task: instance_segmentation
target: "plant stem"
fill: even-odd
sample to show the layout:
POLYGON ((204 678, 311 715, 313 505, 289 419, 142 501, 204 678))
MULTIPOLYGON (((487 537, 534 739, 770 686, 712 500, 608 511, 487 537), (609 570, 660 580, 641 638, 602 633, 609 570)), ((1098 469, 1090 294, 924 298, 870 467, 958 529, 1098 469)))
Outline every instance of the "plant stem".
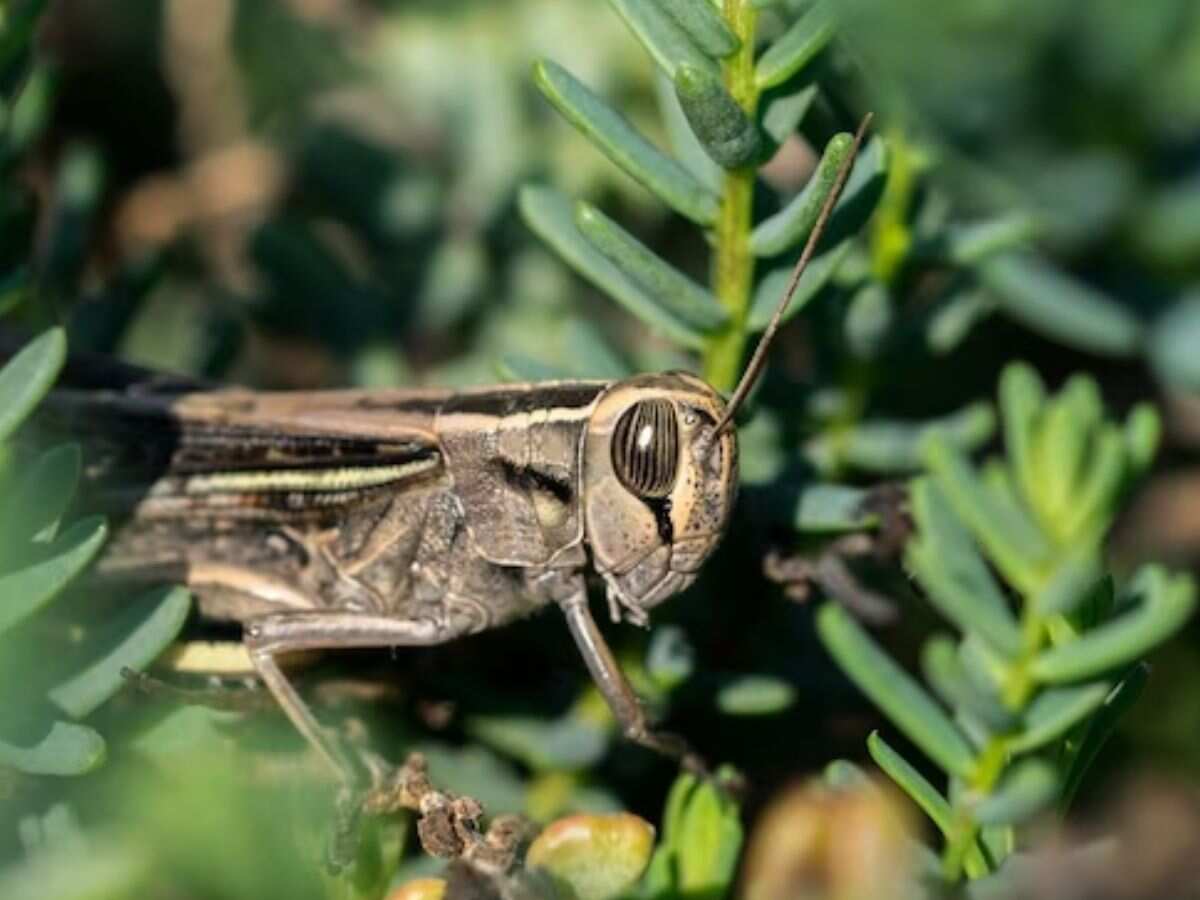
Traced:
MULTIPOLYGON (((955 824, 947 840, 942 857, 943 876, 951 883, 956 883, 961 873, 965 872, 970 879, 986 874, 993 869, 988 859, 979 851, 977 840, 981 829, 969 809, 960 807, 956 812, 955 824)), ((977 767, 970 784, 971 794, 986 796, 992 793, 1004 772, 1009 761, 1008 740, 1003 736, 997 736, 990 739, 979 755, 977 767)))
MULTIPOLYGON (((755 259, 748 243, 752 227, 752 206, 757 168, 752 165, 726 172, 723 180, 720 212, 716 224, 713 280, 715 293, 730 314, 729 326, 712 341, 705 354, 704 365, 706 379, 718 390, 729 391, 736 383, 746 342, 746 324, 752 297, 755 259)), ((758 91, 754 76, 754 37, 756 12, 750 0, 724 0, 724 18, 741 42, 741 48, 724 64, 726 86, 748 116, 754 118, 758 101, 758 91)))
POLYGON ((968 853, 978 853, 976 841, 978 828, 970 817, 961 811, 956 818, 942 854, 942 874, 947 883, 956 884, 959 880, 964 868, 971 868, 970 877, 977 877, 987 873, 986 863, 981 864, 983 869, 979 872, 979 862, 974 866, 967 866, 968 853))

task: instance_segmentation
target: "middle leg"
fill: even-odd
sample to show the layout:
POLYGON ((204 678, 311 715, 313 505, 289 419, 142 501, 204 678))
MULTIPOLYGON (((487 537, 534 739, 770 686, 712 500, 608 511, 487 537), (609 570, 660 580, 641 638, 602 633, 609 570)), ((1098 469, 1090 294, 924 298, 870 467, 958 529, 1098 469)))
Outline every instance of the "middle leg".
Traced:
POLYGON ((458 636, 451 622, 420 619, 393 619, 347 612, 323 612, 293 611, 267 615, 247 624, 244 641, 255 669, 293 725, 329 764, 345 787, 360 788, 362 779, 358 765, 347 755, 341 745, 322 728, 307 704, 281 669, 276 656, 303 650, 439 645, 458 636))

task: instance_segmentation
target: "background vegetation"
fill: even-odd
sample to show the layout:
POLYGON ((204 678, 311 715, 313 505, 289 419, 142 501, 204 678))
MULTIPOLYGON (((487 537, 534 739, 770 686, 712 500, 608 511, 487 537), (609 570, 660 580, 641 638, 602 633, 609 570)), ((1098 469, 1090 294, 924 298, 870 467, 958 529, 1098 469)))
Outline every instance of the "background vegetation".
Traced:
POLYGON ((1191 0, 958 2, 863 0, 517 0, 9 1, 0 5, 0 304, 12 332, 36 338, 0 375, 0 897, 430 897, 450 883, 449 896, 764 898, 892 896, 1168 896, 1197 883, 1200 674, 1191 579, 1200 543, 1200 11, 1191 0), (83 574, 111 527, 73 499, 82 464, 78 447, 31 447, 18 429, 57 375, 69 346, 216 381, 275 388, 447 384, 689 368, 727 391, 768 315, 856 123, 870 109, 876 123, 741 431, 743 486, 730 536, 697 585, 660 610, 650 631, 613 630, 620 657, 654 712, 748 785, 736 799, 621 740, 554 614, 432 651, 337 654, 304 677, 323 718, 394 761, 423 751, 436 786, 548 826, 510 878, 482 887, 471 871, 423 856, 403 815, 370 822, 357 865, 337 878, 320 869, 333 806, 324 774, 260 693, 240 691, 241 712, 147 699, 123 684, 120 666, 147 667, 185 626, 186 592, 102 597, 83 574))

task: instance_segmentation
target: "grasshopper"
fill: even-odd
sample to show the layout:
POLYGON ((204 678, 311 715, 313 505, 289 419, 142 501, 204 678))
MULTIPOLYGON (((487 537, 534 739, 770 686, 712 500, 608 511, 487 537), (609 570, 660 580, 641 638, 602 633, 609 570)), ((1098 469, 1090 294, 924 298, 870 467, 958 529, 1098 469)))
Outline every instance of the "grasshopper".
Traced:
POLYGON ((202 616, 240 624, 252 668, 299 731, 350 789, 362 776, 342 745, 322 728, 281 667, 280 658, 300 651, 436 645, 517 620, 551 604, 560 608, 588 669, 628 738, 700 770, 702 762, 680 738, 653 730, 589 610, 585 576, 589 567, 605 582, 610 617, 644 625, 652 608, 691 584, 727 528, 738 485, 737 442, 733 419, 764 367, 766 354, 801 275, 822 235, 862 141, 870 116, 862 124, 771 321, 728 403, 702 379, 680 372, 641 375, 618 381, 554 381, 453 391, 431 390, 260 392, 238 389, 195 390, 186 384, 129 377, 116 389, 58 387, 43 406, 47 417, 107 449, 91 467, 105 503, 126 514, 97 569, 102 576, 183 583, 191 588, 202 616))

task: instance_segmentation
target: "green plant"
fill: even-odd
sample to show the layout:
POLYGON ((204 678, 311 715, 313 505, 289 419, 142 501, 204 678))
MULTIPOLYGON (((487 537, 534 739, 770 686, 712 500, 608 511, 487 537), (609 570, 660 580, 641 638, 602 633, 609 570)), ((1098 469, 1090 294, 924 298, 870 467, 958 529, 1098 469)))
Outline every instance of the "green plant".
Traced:
POLYGON ((1200 200, 1193 166, 1173 162, 1200 124, 1193 88, 1200 83, 1200 21, 1193 6, 1179 0, 1151 0, 1134 10, 1118 4, 1100 3, 1084 18, 1069 0, 1018 0, 996 8, 985 2, 892 4, 886 0, 851 0, 838 4, 840 34, 872 77, 863 88, 897 130, 889 135, 893 173, 873 229, 872 275, 895 304, 929 301, 914 324, 933 353, 948 354, 984 323, 1006 318, 1059 345, 1091 356, 1122 360, 1146 359, 1165 387, 1193 392, 1200 383, 1195 354, 1183 352, 1200 327, 1194 293, 1200 200), (1048 79, 1059 84, 1054 103, 1040 103, 1048 79))
POLYGON ((4 503, 0 504, 0 663, 4 670, 4 740, 0 740, 0 763, 25 773, 43 775, 80 775, 98 766, 104 758, 105 743, 99 734, 89 726, 53 718, 62 714, 75 721, 87 717, 123 686, 122 669, 142 669, 173 641, 182 627, 191 601, 183 590, 157 591, 128 601, 126 608, 107 621, 93 621, 85 612, 82 622, 69 603, 54 605, 88 566, 102 546, 107 530, 103 517, 91 516, 72 522, 68 514, 80 475, 81 455, 78 447, 68 443, 35 454, 12 438, 53 383, 65 359, 66 343, 61 329, 44 333, 14 356, 0 372, 0 447, 4 503), (63 642, 62 657, 53 664, 32 665, 33 656, 45 657, 49 640, 63 642), (63 641, 64 621, 55 619, 55 613, 74 621, 82 636, 63 641), (37 671, 37 678, 17 676, 21 670, 37 671))
MULTIPOLYGON (((651 0, 615 0, 612 4, 659 67, 664 126, 672 140, 673 157, 658 149, 609 104, 555 62, 541 60, 534 68, 535 83, 556 109, 598 149, 671 209, 708 233, 711 246, 710 287, 704 287, 662 259, 589 202, 572 203, 551 188, 527 187, 521 192, 521 211, 530 227, 578 271, 652 329, 682 348, 700 353, 704 375, 717 389, 730 389, 739 373, 748 337, 765 327, 788 266, 779 263, 807 237, 835 173, 851 148, 851 135, 842 131, 830 137, 809 184, 787 202, 777 193, 772 199, 776 212, 755 220, 755 191, 765 186, 759 171, 778 147, 794 133, 816 96, 810 64, 834 35, 827 6, 819 3, 781 32, 765 51, 757 53, 759 11, 749 0, 729 0, 719 11, 708 3, 670 3, 651 0), (758 278, 761 266, 771 270, 758 278)), ((883 141, 873 138, 855 169, 819 253, 800 284, 789 314, 794 315, 827 284, 876 204, 887 169, 883 141)))
POLYGON ((1130 483, 1149 466, 1158 438, 1158 417, 1144 405, 1133 410, 1123 426, 1106 420, 1096 383, 1084 376, 1073 377, 1057 395, 1048 395, 1031 367, 1014 363, 1001 378, 1000 401, 1008 456, 976 469, 936 431, 927 437, 923 452, 930 473, 911 485, 911 503, 917 531, 906 552, 906 565, 940 615, 960 632, 957 640, 941 632, 926 639, 920 662, 932 694, 893 660, 838 605, 826 604, 818 613, 818 629, 825 646, 852 680, 949 779, 947 797, 875 732, 867 743, 872 758, 911 796, 943 833, 942 875, 950 882, 996 872, 1017 846, 1017 828, 1056 800, 1065 810, 1088 765, 1145 677, 1139 658, 1176 632, 1195 609, 1196 589, 1190 578, 1147 565, 1118 592, 1104 570, 1101 545, 1130 483))

